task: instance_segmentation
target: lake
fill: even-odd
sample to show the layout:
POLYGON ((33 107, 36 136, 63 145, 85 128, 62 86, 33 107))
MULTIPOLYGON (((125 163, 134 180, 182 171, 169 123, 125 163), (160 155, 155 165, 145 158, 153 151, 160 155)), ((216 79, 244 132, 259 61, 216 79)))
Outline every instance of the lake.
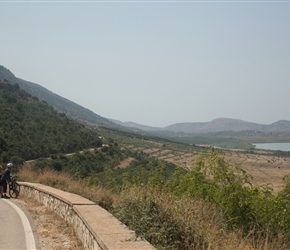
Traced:
POLYGON ((287 151, 290 151, 290 143, 251 143, 256 146, 257 149, 276 150, 287 151))

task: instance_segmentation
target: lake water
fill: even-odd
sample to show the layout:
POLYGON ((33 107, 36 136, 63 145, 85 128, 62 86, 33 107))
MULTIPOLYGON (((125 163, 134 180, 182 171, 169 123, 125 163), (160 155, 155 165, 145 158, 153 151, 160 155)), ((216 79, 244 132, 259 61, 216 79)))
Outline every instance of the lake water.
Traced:
POLYGON ((253 145, 255 145, 257 149, 276 150, 287 151, 290 151, 290 143, 253 143, 253 145))

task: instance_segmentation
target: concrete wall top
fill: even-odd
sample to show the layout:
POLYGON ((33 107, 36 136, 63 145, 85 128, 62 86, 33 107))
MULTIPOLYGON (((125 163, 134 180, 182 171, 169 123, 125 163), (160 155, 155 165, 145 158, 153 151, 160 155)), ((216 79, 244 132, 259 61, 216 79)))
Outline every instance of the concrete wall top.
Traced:
POLYGON ((79 195, 78 195, 64 191, 48 186, 36 183, 34 183, 20 182, 21 185, 25 185, 29 187, 33 188, 40 191, 51 195, 63 201, 72 206, 77 205, 95 205, 97 204, 93 202, 79 195))
POLYGON ((138 249, 154 249, 148 242, 136 239, 135 232, 129 229, 111 214, 101 207, 97 206, 92 209, 92 206, 84 206, 78 205, 73 208, 81 217, 82 221, 85 221, 89 230, 95 233, 97 240, 98 244, 100 244, 103 249, 116 249, 121 250, 138 249))
POLYGON ((78 195, 67 192, 54 188, 40 184, 34 183, 20 182, 19 184, 25 187, 31 188, 43 193, 48 194, 67 204, 72 207, 72 208, 88 229, 95 238, 101 248, 107 250, 150 250, 155 249, 151 244, 144 240, 137 238, 135 232, 129 229, 122 223, 116 218, 106 210, 99 206, 93 202, 85 198, 78 195))

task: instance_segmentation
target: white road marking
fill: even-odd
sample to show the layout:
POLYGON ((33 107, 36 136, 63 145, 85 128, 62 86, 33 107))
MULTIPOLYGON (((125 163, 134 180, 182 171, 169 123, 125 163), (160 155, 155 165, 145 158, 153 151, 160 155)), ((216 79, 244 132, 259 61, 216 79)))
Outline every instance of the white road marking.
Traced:
POLYGON ((12 202, 7 201, 9 200, 2 199, 3 201, 8 203, 9 205, 13 207, 20 217, 24 228, 25 237, 26 241, 26 249, 29 250, 37 249, 35 240, 34 236, 33 231, 30 224, 28 219, 23 211, 17 206, 12 202))

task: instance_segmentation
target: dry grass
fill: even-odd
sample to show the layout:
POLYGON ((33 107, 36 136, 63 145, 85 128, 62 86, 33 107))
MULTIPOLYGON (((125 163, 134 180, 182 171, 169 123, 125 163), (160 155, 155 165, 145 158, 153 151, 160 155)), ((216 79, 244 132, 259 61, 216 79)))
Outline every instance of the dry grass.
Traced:
POLYGON ((32 171, 28 165, 28 167, 24 165, 24 167, 20 170, 18 174, 19 178, 23 181, 34 183, 40 183, 64 190, 68 192, 74 193, 85 197, 108 210, 116 199, 116 195, 107 189, 100 186, 87 186, 82 182, 73 178, 67 173, 61 173, 48 169, 39 173, 32 171))

